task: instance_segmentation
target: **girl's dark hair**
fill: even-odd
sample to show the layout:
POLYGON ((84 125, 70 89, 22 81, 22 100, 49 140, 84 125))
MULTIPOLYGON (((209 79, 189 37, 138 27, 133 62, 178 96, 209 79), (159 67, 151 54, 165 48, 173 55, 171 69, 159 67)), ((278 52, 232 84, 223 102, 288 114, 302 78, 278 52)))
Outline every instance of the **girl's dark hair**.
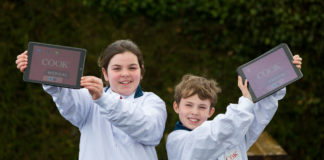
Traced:
POLYGON ((135 43, 130 40, 117 40, 111 44, 105 49, 103 53, 98 60, 98 63, 99 67, 103 68, 106 70, 110 62, 111 58, 118 54, 126 52, 130 52, 137 56, 138 61, 141 72, 142 78, 144 75, 144 71, 145 73, 144 67, 144 63, 142 54, 139 48, 135 43))

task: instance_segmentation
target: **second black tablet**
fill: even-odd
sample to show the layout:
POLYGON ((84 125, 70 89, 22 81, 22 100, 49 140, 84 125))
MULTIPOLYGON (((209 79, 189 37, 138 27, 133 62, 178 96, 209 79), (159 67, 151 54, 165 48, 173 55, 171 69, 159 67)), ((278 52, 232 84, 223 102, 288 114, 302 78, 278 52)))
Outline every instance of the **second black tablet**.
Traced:
POLYGON ((299 79, 303 76, 300 70, 292 63, 293 59, 293 56, 287 45, 283 43, 277 46, 265 53, 249 62, 238 67, 237 72, 243 79, 247 79, 249 83, 249 90, 253 100, 253 102, 256 102, 283 88, 288 85, 299 79))
POLYGON ((28 49, 28 64, 27 68, 24 73, 24 80, 28 82, 47 84, 56 86, 72 88, 80 88, 80 79, 83 73, 84 64, 86 55, 86 50, 81 48, 75 48, 71 47, 48 44, 35 42, 29 42, 28 49))

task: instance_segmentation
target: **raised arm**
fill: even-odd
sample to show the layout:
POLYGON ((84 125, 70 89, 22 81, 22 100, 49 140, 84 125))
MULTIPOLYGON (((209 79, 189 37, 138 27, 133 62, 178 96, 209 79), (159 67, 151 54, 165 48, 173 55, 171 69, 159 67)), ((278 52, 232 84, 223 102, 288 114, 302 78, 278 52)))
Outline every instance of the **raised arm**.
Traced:
MULTIPOLYGON (((52 96, 53 99, 56 104, 57 107, 62 116, 69 121, 74 125, 78 127, 82 126, 89 112, 90 106, 94 104, 93 103, 89 94, 87 90, 84 89, 80 90, 64 88, 51 86, 47 85, 43 85, 43 89, 52 96)), ((18 55, 16 60, 17 68, 22 72, 24 72, 27 67, 28 61, 28 55, 27 51, 26 51, 18 55)))
POLYGON ((286 92, 286 88, 283 89, 263 99, 256 103, 254 108, 253 109, 253 113, 255 118, 246 135, 245 142, 246 140, 246 150, 248 150, 257 139, 264 129, 269 123, 273 117, 278 107, 278 101, 283 98, 286 92))
POLYGON ((115 93, 110 94, 104 93, 99 99, 94 101, 100 106, 100 111, 102 115, 117 127, 122 130, 126 133, 136 141, 143 144, 148 145, 158 145, 163 134, 164 129, 166 120, 166 111, 165 104, 159 97, 152 93, 145 93, 142 97, 134 99, 134 101, 124 100, 120 99, 119 95, 115 93))
POLYGON ((81 85, 87 89, 88 89, 95 103, 99 105, 101 115, 108 120, 115 126, 122 130, 126 133, 136 141, 143 144, 148 145, 158 145, 163 134, 164 129, 166 120, 166 111, 165 104, 159 97, 152 93, 147 93, 142 96, 131 101, 127 100, 121 100, 119 95, 113 92, 111 93, 103 93, 102 83, 101 79, 91 76, 82 77, 81 85))
MULTIPOLYGON (((264 129, 269 123, 277 110, 278 106, 278 101, 282 99, 285 96, 286 92, 286 88, 283 89, 267 97, 256 103, 256 104, 253 110, 253 115, 254 113, 255 118, 246 136, 246 143, 247 149, 246 147, 247 151, 251 146, 257 139, 264 129)), ((301 69, 302 62, 302 58, 298 55, 294 55, 293 58, 293 64, 295 64, 297 68, 301 69)))

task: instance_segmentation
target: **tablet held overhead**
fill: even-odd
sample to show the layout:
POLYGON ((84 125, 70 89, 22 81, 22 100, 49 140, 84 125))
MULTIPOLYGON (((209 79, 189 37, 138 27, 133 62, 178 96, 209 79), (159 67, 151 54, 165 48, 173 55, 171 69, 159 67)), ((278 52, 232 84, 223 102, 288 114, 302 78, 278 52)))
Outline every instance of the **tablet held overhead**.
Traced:
POLYGON ((289 49, 287 44, 282 43, 258 57, 249 62, 238 67, 237 72, 243 79, 247 79, 249 83, 248 87, 254 103, 262 99, 283 88, 299 79, 303 76, 300 70, 292 63, 293 59, 293 55, 289 49))
POLYGON ((80 88, 80 80, 83 73, 84 65, 86 54, 86 50, 81 48, 75 48, 71 47, 48 44, 35 42, 29 42, 28 49, 28 64, 27 68, 24 73, 24 81, 51 85, 63 87, 74 88, 80 88))

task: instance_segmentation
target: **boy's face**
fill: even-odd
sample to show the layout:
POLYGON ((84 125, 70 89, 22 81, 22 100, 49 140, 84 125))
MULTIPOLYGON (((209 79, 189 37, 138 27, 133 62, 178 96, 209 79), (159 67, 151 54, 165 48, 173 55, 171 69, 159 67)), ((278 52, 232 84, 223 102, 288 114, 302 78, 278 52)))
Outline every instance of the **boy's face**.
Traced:
POLYGON ((215 110, 214 108, 210 108, 211 103, 209 99, 201 100, 197 94, 193 95, 193 96, 181 99, 179 105, 175 102, 174 101, 173 105, 175 112, 179 114, 179 118, 182 124, 186 127, 192 130, 199 126, 204 122, 213 114, 215 110))
POLYGON ((139 84, 142 77, 141 74, 141 69, 138 62, 136 55, 130 52, 125 52, 123 53, 117 54, 113 57, 111 59, 108 65, 107 69, 102 68, 102 70, 105 80, 109 82, 111 89, 115 92, 121 95, 127 96, 133 93, 137 88, 139 84))

